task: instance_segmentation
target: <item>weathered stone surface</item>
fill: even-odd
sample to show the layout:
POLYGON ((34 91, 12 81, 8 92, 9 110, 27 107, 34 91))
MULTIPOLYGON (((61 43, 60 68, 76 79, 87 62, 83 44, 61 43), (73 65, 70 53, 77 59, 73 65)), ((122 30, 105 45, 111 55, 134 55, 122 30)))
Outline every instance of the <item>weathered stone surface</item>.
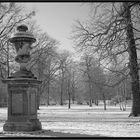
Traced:
POLYGON ((35 97, 36 99, 36 93, 31 93, 31 114, 35 114, 36 112, 36 108, 37 108, 36 104, 35 100, 36 101, 35 97))
POLYGON ((11 78, 30 78, 37 79, 32 72, 25 69, 26 70, 20 70, 14 73, 10 76, 8 77, 11 78))
POLYGON ((5 80, 3 81, 8 84, 8 118, 3 127, 4 130, 7 131, 29 131, 40 130, 41 128, 41 124, 37 118, 37 88, 40 83, 41 82, 35 79, 28 78, 12 79, 14 78, 5 80))
POLYGON ((14 73, 5 80, 2 81, 8 84, 8 119, 5 124, 4 126, 4 130, 7 131, 25 131, 40 130, 41 128, 41 124, 37 118, 37 88, 41 81, 38 81, 36 77, 34 75, 30 70, 27 70, 27 64, 31 58, 30 57, 30 51, 32 48, 31 46, 36 40, 33 35, 29 32, 27 31, 28 27, 24 25, 21 25, 17 27, 17 33, 13 34, 15 35, 9 39, 10 42, 14 44, 16 50, 17 56, 15 57, 15 61, 19 63, 20 67, 19 71, 18 71, 14 73))
POLYGON ((4 131, 30 131, 41 130, 42 128, 41 124, 38 119, 32 119, 32 120, 25 122, 8 122, 8 121, 4 124, 4 128, 3 126, 4 131))
POLYGON ((13 93, 12 96, 12 114, 23 114, 23 98, 22 95, 23 97, 22 93, 13 93))

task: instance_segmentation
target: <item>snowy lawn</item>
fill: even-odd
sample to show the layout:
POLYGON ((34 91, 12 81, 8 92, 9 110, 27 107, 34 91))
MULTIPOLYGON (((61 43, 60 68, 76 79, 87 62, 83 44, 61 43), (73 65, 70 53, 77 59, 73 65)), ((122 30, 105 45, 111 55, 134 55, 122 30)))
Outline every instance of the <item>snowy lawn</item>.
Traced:
POLYGON ((113 107, 115 106, 108 106, 106 111, 103 110, 103 106, 98 106, 100 107, 95 106, 91 107, 84 105, 72 105, 70 110, 67 106, 48 106, 50 107, 42 106, 41 105, 40 110, 38 110, 38 117, 42 124, 42 129, 44 129, 40 131, 26 132, 4 132, 3 129, 3 124, 7 117, 7 108, 0 108, 0 135, 1 137, 5 136, 8 137, 16 136, 41 137, 93 137, 140 137, 140 117, 128 117, 128 116, 130 112, 130 106, 129 108, 128 106, 126 111, 121 111, 119 110, 119 106, 113 107))

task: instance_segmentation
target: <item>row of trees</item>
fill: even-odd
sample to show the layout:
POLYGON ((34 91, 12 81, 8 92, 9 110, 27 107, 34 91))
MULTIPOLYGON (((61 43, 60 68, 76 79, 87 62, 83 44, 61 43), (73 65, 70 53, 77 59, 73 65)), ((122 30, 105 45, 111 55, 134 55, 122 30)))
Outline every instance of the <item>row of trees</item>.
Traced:
MULTIPOLYGON (((133 103, 131 115, 135 116, 139 115, 140 102, 139 86, 138 62, 137 54, 139 43, 139 29, 138 31, 139 23, 139 3, 126 2, 124 3, 103 3, 91 4, 92 11, 90 19, 86 22, 82 22, 78 21, 74 27, 73 36, 72 38, 76 45, 75 49, 81 52, 81 58, 77 62, 69 51, 60 51, 58 48, 60 45, 59 41, 51 37, 46 33, 42 31, 35 21, 31 17, 36 13, 33 11, 25 14, 24 8, 14 3, 0 3, 0 55, 0 77, 1 79, 5 78, 18 69, 18 64, 14 61, 15 53, 14 47, 7 41, 13 32, 14 34, 17 24, 24 23, 28 25, 30 31, 33 33, 37 40, 37 42, 32 46, 31 57, 32 58, 28 64, 28 67, 42 83, 38 90, 38 109, 40 104, 44 104, 48 105, 53 104, 57 104, 64 105, 67 101, 69 109, 72 101, 72 104, 76 102, 80 104, 85 103, 91 107, 93 103, 98 106, 100 100, 102 100, 104 105, 104 109, 107 110, 107 100, 110 100, 113 104, 119 103, 121 110, 125 110, 127 101, 132 95, 133 99, 133 103)), ((1 86, 1 94, 0 92, 1 99, 6 99, 6 86, 1 86)), ((3 85, 2 81, 0 85, 3 85)))
POLYGON ((10 75, 10 66, 11 64, 11 68, 14 69, 13 60, 14 60, 13 58, 14 54, 13 49, 11 45, 8 40, 11 35, 15 30, 15 27, 19 24, 23 22, 28 19, 31 19, 34 14, 35 14, 34 11, 28 13, 24 11, 23 7, 14 3, 0 3, 0 92, 1 90, 0 98, 1 102, 5 102, 7 99, 7 90, 5 86, 2 82, 2 78, 3 79, 10 75))
POLYGON ((74 31, 74 36, 73 38, 75 42, 77 47, 82 51, 92 52, 92 55, 96 56, 103 67, 109 71, 108 73, 114 76, 118 76, 114 79, 111 75, 110 81, 103 82, 107 86, 118 87, 118 94, 122 88, 121 83, 124 84, 124 89, 125 89, 124 93, 126 93, 126 81, 130 80, 131 86, 132 96, 133 100, 132 109, 130 116, 136 116, 140 115, 140 95, 139 72, 139 62, 138 64, 139 59, 137 54, 139 50, 139 34, 140 10, 140 4, 136 2, 128 2, 116 3, 102 3, 90 4, 94 12, 93 15, 91 12, 91 18, 85 23, 78 21, 74 31), (119 79, 116 82, 116 78, 119 79))
MULTIPOLYGON (((34 21, 32 17, 36 14, 32 11, 28 13, 24 7, 19 4, 13 3, 0 3, 0 58, 1 56, 0 65, 0 76, 1 80, 8 77, 9 75, 13 73, 17 70, 19 69, 19 65, 14 61, 15 54, 16 55, 14 46, 13 45, 9 43, 9 39, 13 33, 15 33, 17 25, 22 24, 27 24, 30 32, 32 32, 35 37, 38 41, 32 46, 31 57, 32 58, 28 64, 28 69, 32 71, 38 79, 42 81, 42 83, 38 90, 38 108, 40 102, 45 102, 48 106, 50 103, 51 98, 55 101, 61 101, 59 102, 62 106, 64 103, 64 99, 67 97, 71 98, 71 92, 73 92, 74 88, 74 71, 72 71, 72 66, 73 68, 71 55, 69 52, 65 51, 61 51, 58 49, 59 43, 57 40, 51 37, 45 32, 42 31, 39 26, 38 26, 36 21, 34 21), (67 92, 66 96, 65 98, 64 92, 67 92)), ((3 102, 3 99, 7 101, 7 90, 5 85, 1 82, 1 95, 1 102, 3 102)), ((70 99, 69 102, 70 104, 70 99)))

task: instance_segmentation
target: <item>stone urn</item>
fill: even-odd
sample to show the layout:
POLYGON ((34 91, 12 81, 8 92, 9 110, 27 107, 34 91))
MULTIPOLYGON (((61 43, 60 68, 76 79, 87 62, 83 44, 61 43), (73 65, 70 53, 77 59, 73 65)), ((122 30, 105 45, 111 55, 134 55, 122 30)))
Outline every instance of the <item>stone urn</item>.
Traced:
POLYGON ((37 103, 38 87, 40 83, 41 85, 41 81, 38 80, 30 70, 27 70, 27 65, 30 59, 30 51, 32 48, 31 44, 32 45, 36 40, 33 35, 29 32, 27 26, 23 25, 21 25, 17 27, 17 32, 9 40, 15 47, 17 55, 14 60, 20 65, 20 69, 6 79, 2 81, 7 84, 8 92, 8 117, 3 127, 4 131, 30 131, 41 130, 42 128, 41 123, 37 117, 37 103))

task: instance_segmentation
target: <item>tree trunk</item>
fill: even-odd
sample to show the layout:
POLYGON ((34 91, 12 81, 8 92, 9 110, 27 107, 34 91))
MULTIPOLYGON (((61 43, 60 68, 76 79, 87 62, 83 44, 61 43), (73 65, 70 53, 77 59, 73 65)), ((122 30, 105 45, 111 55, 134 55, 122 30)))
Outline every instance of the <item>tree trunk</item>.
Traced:
POLYGON ((50 80, 48 78, 47 87, 47 103, 48 107, 50 104, 49 100, 50 90, 50 80))
POLYGON ((60 105, 63 105, 63 90, 64 78, 64 72, 62 68, 62 74, 61 85, 60 98, 60 105))
POLYGON ((74 104, 75 99, 74 95, 72 98, 72 103, 74 104))
POLYGON ((96 94, 94 102, 97 107, 99 105, 98 96, 97 94, 96 94))
POLYGON ((75 84, 74 80, 75 72, 73 70, 72 80, 73 84, 72 82, 72 102, 74 105, 75 95, 75 84))
POLYGON ((90 95, 89 99, 90 97, 89 102, 89 106, 92 107, 92 87, 91 83, 92 84, 89 76, 89 91, 90 95))
POLYGON ((106 109, 106 101, 105 94, 102 92, 103 97, 104 109, 105 111, 106 109))
POLYGON ((121 103, 121 92, 120 85, 118 85, 117 90, 117 100, 119 104, 120 110, 122 110, 121 103))
POLYGON ((37 101, 37 108, 39 111, 40 107, 39 109, 40 103, 40 96, 38 94, 37 101))
POLYGON ((73 86, 72 95, 72 102, 74 105, 75 97, 75 90, 73 86))
POLYGON ((60 105, 63 105, 63 83, 61 83, 61 87, 60 96, 60 105))
MULTIPOLYGON (((42 64, 39 58, 37 63, 38 67, 38 79, 41 80, 42 78, 42 74, 43 72, 42 67, 41 63, 42 64)), ((38 88, 37 99, 37 108, 38 110, 40 105, 41 91, 41 86, 40 84, 38 88)))
POLYGON ((9 47, 7 42, 7 77, 11 76, 10 75, 10 71, 9 60, 9 47))
POLYGON ((68 109, 72 108, 71 107, 71 99, 70 92, 68 90, 69 101, 68 105, 68 109))
POLYGON ((137 55, 135 42, 134 38, 133 27, 131 20, 131 14, 129 6, 129 3, 125 2, 124 4, 123 2, 123 6, 125 10, 125 17, 127 26, 126 30, 127 34, 128 47, 129 59, 130 75, 131 79, 132 93, 133 100, 132 103, 132 108, 131 112, 129 116, 136 116, 140 115, 140 94, 139 79, 138 66, 137 59, 137 55))
POLYGON ((37 108, 39 111, 40 101, 40 87, 38 88, 37 99, 37 108))
POLYGON ((99 101, 97 97, 96 102, 97 107, 99 105, 99 101))
POLYGON ((92 99, 90 99, 89 102, 89 106, 92 107, 92 99))
POLYGON ((126 83, 125 82, 127 81, 124 81, 123 84, 123 92, 124 98, 123 107, 123 111, 126 111, 126 106, 127 102, 126 97, 126 83))

